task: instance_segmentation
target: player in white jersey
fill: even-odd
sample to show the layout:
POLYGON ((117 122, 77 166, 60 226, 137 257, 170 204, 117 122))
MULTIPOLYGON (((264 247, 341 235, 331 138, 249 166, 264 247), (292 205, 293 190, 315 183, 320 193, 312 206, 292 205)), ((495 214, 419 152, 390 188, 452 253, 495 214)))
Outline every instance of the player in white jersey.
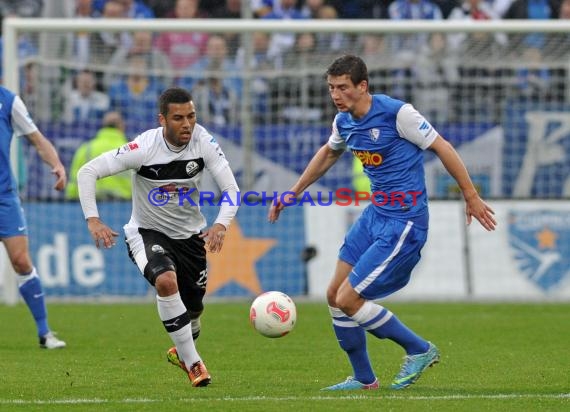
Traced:
POLYGON ((16 181, 10 166, 10 155, 11 143, 13 136, 25 136, 38 152, 43 161, 52 168, 52 172, 56 177, 55 190, 63 191, 67 181, 65 170, 54 147, 38 129, 23 102, 17 95, 5 88, 0 86, 0 240, 4 245, 11 263, 18 276, 19 291, 35 320, 41 348, 52 349, 63 348, 67 344, 54 336, 49 327, 43 285, 30 256, 28 241, 28 230, 26 221, 19 197, 16 181))
MULTIPOLYGON (((469 224, 474 216, 486 230, 494 230, 496 223, 492 210, 479 196, 460 157, 452 146, 411 105, 385 95, 369 93, 367 66, 358 56, 346 55, 335 60, 327 69, 327 80, 331 97, 339 112, 334 118, 330 139, 314 156, 299 179, 289 191, 298 195, 325 173, 348 148, 363 163, 364 171, 371 181, 371 202, 347 233, 339 253, 336 269, 327 291, 327 299, 335 333, 340 346, 346 352, 355 375, 324 390, 346 390, 377 389, 379 384, 370 362, 366 347, 366 332, 380 339, 391 339, 406 351, 405 361, 390 386, 394 389, 402 389, 414 383, 426 368, 439 361, 439 351, 435 345, 414 333, 390 311, 373 301, 389 296, 407 284, 413 269, 420 259, 420 252, 427 238, 429 216, 423 164, 423 150, 428 149, 434 152, 457 182, 466 202, 465 215, 469 224)), ((278 202, 270 208, 269 221, 275 223, 284 207, 284 203, 278 202)), ((284 199, 289 205, 292 199, 284 199)))
POLYGON ((124 229, 130 257, 150 284, 156 288, 158 312, 164 326, 175 345, 167 353, 167 360, 185 371, 194 386, 207 386, 212 380, 194 344, 200 332, 200 318, 207 281, 206 248, 211 252, 220 252, 226 231, 237 211, 239 189, 229 165, 219 145, 206 129, 197 123, 196 109, 189 92, 180 88, 169 88, 159 97, 159 119, 161 127, 146 131, 124 146, 96 157, 81 168, 78 173, 79 196, 89 230, 97 246, 112 247, 118 233, 100 220, 95 198, 95 184, 97 179, 116 174, 129 169, 134 170, 132 181, 133 186, 132 215, 124 229), (199 207, 199 183, 204 169, 208 169, 228 202, 223 202, 215 222, 208 228, 199 207))

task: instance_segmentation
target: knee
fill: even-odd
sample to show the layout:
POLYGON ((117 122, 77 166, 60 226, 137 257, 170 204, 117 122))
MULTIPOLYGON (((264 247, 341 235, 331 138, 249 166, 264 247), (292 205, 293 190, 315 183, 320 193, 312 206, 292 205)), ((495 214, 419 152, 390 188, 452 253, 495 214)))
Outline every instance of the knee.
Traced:
POLYGON ((338 307, 337 304, 337 295, 338 289, 333 287, 329 287, 327 290, 326 294, 327 302, 330 307, 338 307))
POLYGON ((363 300, 356 292, 352 287, 344 287, 340 288, 336 295, 336 307, 343 311, 346 315, 351 316, 358 311, 361 305, 362 307, 363 300))
POLYGON ((336 307, 338 308, 346 314, 350 316, 349 314, 351 311, 350 312, 351 307, 350 303, 345 300, 340 296, 336 298, 336 307))
POLYGON ((25 274, 31 272, 33 268, 30 257, 26 250, 21 252, 16 253, 11 256, 11 261, 14 271, 19 274, 25 274))
POLYGON ((178 287, 175 272, 171 271, 167 271, 157 276, 155 283, 155 287, 159 296, 169 296, 174 294, 178 292, 178 287))

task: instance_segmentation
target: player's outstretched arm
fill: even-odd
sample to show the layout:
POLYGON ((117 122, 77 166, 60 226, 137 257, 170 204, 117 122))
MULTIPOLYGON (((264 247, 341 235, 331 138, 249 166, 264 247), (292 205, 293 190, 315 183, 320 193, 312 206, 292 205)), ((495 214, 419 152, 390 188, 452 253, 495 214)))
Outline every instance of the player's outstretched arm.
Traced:
POLYGON ((54 188, 59 191, 63 191, 67 182, 67 177, 65 169, 59 158, 59 157, 55 148, 52 144, 40 131, 37 130, 26 136, 32 145, 34 146, 42 160, 52 168, 52 172, 56 177, 56 181, 54 188))
MULTIPOLYGON (((289 190, 292 194, 287 195, 284 201, 290 204, 294 198, 300 194, 327 172, 336 162, 344 152, 344 150, 335 150, 331 148, 327 142, 321 147, 313 157, 296 183, 289 190)), ((280 199, 272 203, 268 215, 268 219, 271 224, 277 221, 281 212, 285 206, 280 199)))
POLYGON ((436 153, 442 162, 446 169, 459 185, 466 203, 465 211, 467 224, 471 224, 472 217, 475 217, 484 228, 489 231, 494 230, 497 224, 494 216, 494 210, 481 199, 473 184, 466 168, 458 153, 449 142, 439 135, 429 148, 436 153))

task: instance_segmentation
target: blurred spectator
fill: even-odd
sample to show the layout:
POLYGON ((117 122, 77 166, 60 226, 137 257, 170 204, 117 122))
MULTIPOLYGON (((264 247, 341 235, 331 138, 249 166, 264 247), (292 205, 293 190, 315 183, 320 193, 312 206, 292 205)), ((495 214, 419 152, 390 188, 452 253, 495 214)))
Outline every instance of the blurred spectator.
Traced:
MULTIPOLYGON (((269 48, 270 36, 267 32, 253 32, 251 38, 252 40, 253 54, 249 69, 253 71, 254 75, 251 81, 251 90, 253 102, 252 107, 254 119, 260 122, 269 121, 266 116, 270 116, 269 102, 270 94, 270 75, 267 73, 272 73, 275 69, 274 61, 269 56, 268 52, 269 48)), ((244 49, 240 48, 237 53, 236 60, 237 70, 241 72, 245 69, 244 53, 244 49)))
POLYGON ((63 119, 66 123, 82 122, 93 123, 99 123, 105 113, 109 108, 110 101, 108 96, 104 93, 96 90, 96 79, 94 73, 88 70, 82 70, 75 76, 73 89, 66 94, 68 97, 65 103, 63 119))
POLYGON ((274 9, 277 10, 279 9, 279 0, 245 0, 250 2, 251 10, 252 10, 254 17, 261 18, 273 11, 274 9))
MULTIPOLYGON (((318 53, 323 53, 338 54, 341 52, 348 52, 351 42, 346 33, 336 32, 338 33, 316 33, 316 48, 318 53)), ((334 7, 327 5, 322 5, 316 12, 316 18, 323 19, 329 19, 334 20, 338 19, 338 13, 334 7)))
POLYGON ((561 2, 558 0, 514 0, 509 7, 503 16, 504 19, 546 19, 557 18, 561 2))
MULTIPOLYGON (((305 0, 301 8, 301 12, 305 18, 318 18, 318 13, 320 8, 324 6, 327 0, 305 0)), ((337 15, 338 17, 338 12, 337 15)))
POLYGON ((93 8, 96 13, 103 13, 105 5, 108 1, 115 1, 120 2, 124 9, 123 18, 147 18, 151 19, 155 17, 154 13, 151 8, 147 6, 145 1, 135 0, 93 0, 93 8))
MULTIPOLYGON (((495 62, 505 56, 508 40, 505 33, 493 33, 477 32, 475 33, 454 33, 448 35, 448 55, 453 54, 459 62, 459 74, 461 78, 460 82, 453 84, 454 91, 453 98, 456 104, 452 104, 454 111, 454 116, 468 120, 477 112, 489 113, 489 117, 496 118, 501 111, 500 102, 504 92, 504 83, 500 79, 505 70, 497 68, 495 62)), ((450 20, 481 21, 499 19, 499 17, 489 3, 484 0, 463 0, 461 5, 453 9, 449 17, 450 20)))
MULTIPOLYGON (((65 194, 67 199, 76 200, 79 198, 77 179, 77 172, 84 164, 101 154, 112 150, 116 150, 122 146, 129 143, 125 135, 124 123, 120 113, 116 112, 107 112, 102 120, 102 127, 99 129, 94 138, 84 143, 78 148, 73 157, 70 169, 70 178, 66 188, 65 194)), ((96 185, 96 196, 98 200, 130 199, 132 195, 130 171, 127 171, 122 173, 97 180, 96 185)))
POLYGON ((43 4, 43 0, 0 0, 0 15, 5 16, 12 15, 20 17, 40 17, 42 13, 43 4))
MULTIPOLYGON (((324 88, 326 84, 322 80, 322 74, 309 74, 308 70, 311 68, 324 66, 323 56, 316 51, 315 33, 299 33, 296 38, 295 47, 284 55, 284 66, 287 72, 281 74, 274 82, 274 91, 280 98, 278 110, 282 120, 291 121, 321 121, 323 117, 322 96, 326 96, 327 92, 324 88), (307 73, 299 77, 298 73, 307 73)), ((329 62, 329 57, 324 59, 329 62)))
POLYGON ((176 0, 146 0, 145 2, 153 12, 156 18, 165 18, 173 15, 175 7, 176 0))
MULTIPOLYGON (((547 43, 544 52, 544 56, 557 60, 561 59, 565 60, 570 58, 570 33, 566 32, 562 32, 549 35, 547 43)), ((563 0, 560 5, 558 18, 562 20, 570 20, 570 0, 563 0)))
MULTIPOLYGON (((507 43, 507 38, 504 33, 491 34, 478 32, 469 34, 465 33, 456 33, 448 35, 449 45, 456 52, 473 56, 481 56, 482 53, 496 57, 497 49, 501 47, 505 47, 507 43)), ((449 16, 449 20, 494 20, 500 18, 489 4, 484 0, 464 0, 462 4, 452 10, 449 16)))
MULTIPOLYGON (((115 2, 121 5, 122 9, 122 13, 118 16, 113 15, 112 17, 117 17, 131 19, 154 19, 154 12, 142 1, 138 0, 93 0, 94 15, 97 16, 97 12, 99 9, 97 4, 103 2, 103 12, 102 17, 108 17, 104 14, 106 13, 107 4, 111 2, 115 2)), ((127 32, 115 33, 117 34, 109 33, 103 33, 103 35, 110 35, 120 40, 111 54, 120 46, 127 48, 131 47, 133 41, 131 33, 127 32)), ((111 56, 110 55, 106 57, 107 62, 111 56)))
POLYGON ((436 127, 448 122, 453 113, 448 110, 456 105, 451 100, 453 87, 459 82, 458 62, 448 46, 446 40, 446 36, 440 33, 431 33, 428 43, 424 49, 420 51, 413 66, 413 76, 415 83, 413 90, 413 101, 416 108, 430 119, 436 127))
POLYGON ((547 66, 542 63, 542 53, 539 49, 530 47, 524 50, 519 61, 524 62, 526 67, 519 67, 515 72, 516 80, 516 96, 519 100, 539 102, 543 102, 550 97, 551 89, 551 77, 550 72, 547 66))
MULTIPOLYGON (((558 17, 560 6, 560 0, 514 0, 503 16, 504 19, 537 19, 541 20, 548 19, 554 19, 558 17)), ((544 33, 531 33, 522 36, 518 34, 510 36, 513 50, 522 47, 528 47, 541 49, 545 46, 546 40, 544 33)))
MULTIPOLYGON (((391 36, 390 46, 396 62, 399 68, 393 71, 393 81, 394 85, 391 91, 392 96, 404 101, 410 101, 412 97, 411 94, 411 86, 412 80, 411 67, 414 63, 417 55, 428 46, 429 33, 420 33, 416 34, 396 34, 391 36)), ((442 15, 441 10, 435 3, 430 0, 395 0, 390 5, 388 9, 388 15, 391 20, 442 20, 442 15)))
MULTIPOLYGON (((385 34, 371 33, 365 33, 358 36, 355 42, 354 46, 360 56, 367 62, 369 77, 369 87, 371 91, 389 90, 392 86, 390 74, 392 71, 392 64, 393 58, 390 54, 385 34)), ((330 114, 328 118, 334 117, 334 114, 330 114)), ((337 110, 334 105, 330 108, 337 110)))
MULTIPOLYGON (((71 45, 71 56, 74 62, 78 63, 80 67, 84 67, 89 63, 91 47, 91 36, 89 32, 76 32, 74 33, 69 33, 69 41, 71 45)), ((93 0, 74 0, 73 9, 69 16, 65 16, 74 19, 85 19, 92 18, 94 12, 92 6, 93 0)))
POLYGON ((560 6, 559 13, 559 19, 570 19, 570 0, 563 0, 560 6))
POLYGON ((199 115, 201 123, 210 126, 225 126, 238 124, 238 97, 234 90, 226 86, 222 78, 216 75, 212 75, 197 82, 191 92, 194 102, 201 110, 199 115))
MULTIPOLYGON (((257 71, 267 70, 271 70, 275 69, 274 61, 270 58, 269 53, 270 35, 265 32, 254 32, 252 35, 253 56, 252 57, 251 68, 257 71)), ((244 55, 245 52, 243 48, 239 48, 236 57, 236 65, 240 71, 245 68, 244 55)))
POLYGON ((335 7, 341 19, 382 19, 387 18, 387 8, 391 1, 392 0, 355 0, 351 1, 343 0, 328 0, 326 3, 335 7))
MULTIPOLYGON (((94 32, 91 36, 89 49, 90 61, 91 64, 106 65, 109 61, 111 57, 120 46, 127 47, 130 42, 130 37, 127 33, 113 32, 94 32)), ((125 12, 123 4, 116 0, 107 0, 103 7, 101 18, 106 19, 124 18, 125 12)))
POLYGON ((241 18, 241 0, 225 0, 221 5, 214 9, 212 9, 210 16, 213 18, 234 18, 236 19, 241 18))
POLYGON ((494 11, 496 15, 500 18, 502 18, 505 13, 510 6, 512 4, 513 0, 493 0, 488 2, 494 11))
POLYGON ((230 90, 237 96, 241 96, 241 80, 233 59, 228 56, 228 50, 226 41, 224 37, 220 35, 212 35, 207 42, 206 54, 195 63, 187 68, 184 71, 178 82, 181 87, 191 90, 195 85, 199 81, 213 77, 220 79, 226 89, 230 90))
POLYGON ((40 106, 40 98, 39 100, 40 89, 39 62, 31 60, 33 61, 24 62, 20 71, 20 96, 26 103, 26 105, 30 113, 38 113, 40 106))
MULTIPOLYGON (((208 38, 208 34, 195 32, 166 32, 159 35, 156 41, 155 46, 169 57, 171 65, 175 70, 186 68, 197 61, 203 56, 206 46, 208 38)), ((186 19, 198 18, 198 0, 177 0, 175 8, 175 18, 186 19)))
MULTIPOLYGON (((225 0, 224 5, 212 11, 211 16, 212 18, 233 19, 237 19, 241 18, 241 0, 225 0)), ((235 56, 240 44, 240 33, 224 33, 230 54, 235 56)))
MULTIPOLYGON (((388 9, 389 18, 393 20, 442 20, 442 14, 438 5, 430 0, 395 0, 390 5, 388 9)), ((422 33, 421 35, 409 36, 404 37, 399 43, 403 43, 410 46, 411 50, 418 50, 426 43, 427 37, 427 33, 422 33)))
POLYGON ((143 56, 135 55, 128 57, 128 74, 118 81, 110 86, 108 93, 111 100, 111 110, 119 111, 125 120, 127 131, 146 128, 156 124, 158 112, 156 105, 156 100, 165 87, 154 77, 149 76, 146 60, 143 56))
POLYGON ((108 65, 109 67, 104 76, 104 84, 107 89, 113 82, 117 81, 121 74, 126 69, 129 56, 138 55, 145 58, 150 76, 157 78, 166 86, 173 82, 174 73, 168 57, 164 53, 153 46, 154 33, 149 31, 142 32, 134 32, 132 36, 133 45, 129 48, 122 46, 117 49, 111 57, 108 65))
POLYGON ((200 0, 199 3, 199 9, 208 17, 212 17, 212 13, 216 10, 223 8, 226 1, 224 0, 200 0))
POLYGON ((369 70, 373 72, 377 69, 386 67, 386 63, 390 61, 388 54, 388 48, 385 35, 383 34, 370 33, 360 34, 356 42, 357 51, 359 49, 359 54, 367 63, 369 70))
POLYGON ((142 18, 147 19, 151 19, 155 18, 153 11, 145 3, 145 1, 137 0, 119 0, 125 8, 125 17, 128 18, 140 19, 142 18))
MULTIPOLYGON (((286 52, 294 46, 296 38, 294 33, 275 33, 271 35, 271 40, 269 48, 269 56, 277 62, 286 52)), ((263 16, 263 19, 287 20, 294 19, 305 19, 305 17, 297 7, 296 4, 296 0, 281 0, 279 8, 274 7, 273 10, 263 16)))
MULTIPOLYGON (((37 48, 32 40, 28 34, 21 34, 18 36, 17 53, 18 57, 18 61, 21 66, 22 71, 25 70, 25 66, 30 63, 34 58, 38 56, 38 52, 37 48)), ((3 19, 0 17, 0 56, 2 56, 4 47, 3 43, 2 30, 2 23, 3 19)), ((0 61, 0 83, 3 77, 3 63, 1 58, 0 61)), ((23 72, 19 74, 22 76, 23 72)), ((19 86, 22 87, 23 83, 19 86)))
MULTIPOLYGON (((442 17, 445 19, 448 19, 451 12, 455 8, 460 6, 463 1, 461 0, 433 0, 435 4, 439 7, 442 13, 442 17)), ((482 0, 485 1, 490 7, 490 4, 494 1, 492 0, 482 0)))

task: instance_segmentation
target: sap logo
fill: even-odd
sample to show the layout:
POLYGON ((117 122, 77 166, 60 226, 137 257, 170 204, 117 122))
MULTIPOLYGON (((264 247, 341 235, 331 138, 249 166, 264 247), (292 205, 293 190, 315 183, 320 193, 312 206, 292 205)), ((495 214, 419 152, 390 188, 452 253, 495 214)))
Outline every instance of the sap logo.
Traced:
POLYGON ((72 277, 77 284, 82 286, 92 288, 101 285, 105 280, 105 270, 104 257, 101 251, 93 245, 89 245, 83 244, 70 251, 68 235, 64 233, 55 233, 53 244, 46 243, 39 247, 37 258, 37 267, 45 287, 66 287, 70 285, 72 277))

